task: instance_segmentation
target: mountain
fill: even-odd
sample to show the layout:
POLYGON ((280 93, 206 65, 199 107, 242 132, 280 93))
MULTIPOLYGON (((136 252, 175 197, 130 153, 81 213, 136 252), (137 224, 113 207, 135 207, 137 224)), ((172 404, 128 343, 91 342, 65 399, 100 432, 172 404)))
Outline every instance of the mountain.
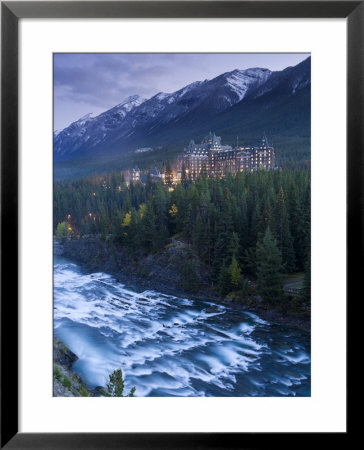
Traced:
POLYGON ((95 117, 90 113, 84 116, 63 130, 54 133, 54 154, 55 160, 60 159, 63 157, 67 159, 82 149, 87 148, 91 148, 102 145, 103 142, 107 141, 109 134, 120 127, 124 118, 135 108, 141 105, 146 100, 137 95, 126 98, 119 104, 107 111, 95 117))
POLYGON ((193 138, 198 142, 209 130, 213 130, 222 137, 223 142, 234 146, 237 136, 251 144, 252 139, 258 140, 264 130, 281 147, 288 157, 309 159, 310 124, 310 84, 311 62, 308 58, 296 66, 275 72, 261 68, 253 68, 245 70, 236 70, 222 74, 211 80, 197 81, 173 93, 160 93, 147 100, 142 99, 138 96, 132 96, 113 108, 95 117, 88 115, 80 119, 61 131, 54 132, 54 155, 55 167, 62 169, 59 176, 68 176, 72 165, 80 168, 84 164, 88 171, 105 169, 109 160, 112 167, 123 163, 134 164, 135 156, 134 152, 137 147, 163 147, 165 151, 155 152, 140 157, 153 159, 153 163, 174 156, 193 138))
MULTIPOLYGON (((297 142, 306 140, 306 150, 309 150, 311 121, 311 60, 309 58, 296 66, 287 68, 282 71, 273 73, 267 82, 248 93, 243 100, 214 118, 211 122, 211 127, 219 131, 226 141, 240 135, 246 145, 252 142, 253 138, 258 139, 264 130, 275 144, 280 143, 284 144, 289 140, 293 139, 297 142)), ((282 154, 282 150, 276 145, 279 156, 290 156, 282 154)), ((305 159, 309 159, 309 153, 305 155, 305 159)))
POLYGON ((255 89, 267 80, 272 75, 268 69, 235 70, 221 75, 211 80, 197 81, 171 94, 159 93, 148 100, 144 100, 136 95, 128 98, 118 105, 96 117, 84 116, 54 136, 54 152, 55 160, 68 159, 76 153, 90 152, 94 153, 95 149, 100 150, 107 145, 112 148, 117 141, 138 137, 142 133, 144 137, 155 133, 158 128, 171 122, 175 123, 187 117, 202 114, 213 115, 226 109, 243 99, 250 89, 255 89))

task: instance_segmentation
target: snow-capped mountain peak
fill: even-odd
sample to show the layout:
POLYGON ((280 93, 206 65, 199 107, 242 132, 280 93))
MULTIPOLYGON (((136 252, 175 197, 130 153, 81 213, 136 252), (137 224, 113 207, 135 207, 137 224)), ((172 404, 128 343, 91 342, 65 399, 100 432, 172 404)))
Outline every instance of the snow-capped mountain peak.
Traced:
POLYGON ((124 109, 129 111, 130 110, 144 102, 146 99, 136 94, 136 95, 129 96, 126 98, 120 103, 113 108, 124 108, 124 109))
POLYGON ((72 158, 71 154, 87 155, 91 152, 97 153, 126 151, 141 141, 148 143, 151 136, 159 136, 164 132, 169 136, 170 130, 188 129, 191 124, 209 124, 210 120, 234 106, 241 109, 240 104, 244 106, 246 102, 250 102, 278 89, 286 95, 293 95, 301 89, 310 84, 310 61, 309 59, 294 67, 275 72, 268 69, 256 67, 242 70, 238 69, 224 73, 210 80, 196 81, 189 84, 172 93, 159 92, 147 100, 137 95, 129 96, 112 108, 96 116, 88 114, 61 131, 54 133, 54 150, 55 158, 63 159, 72 158))
POLYGON ((91 113, 85 115, 73 123, 68 127, 61 131, 54 133, 54 146, 55 152, 61 155, 74 152, 85 146, 91 148, 105 141, 110 132, 118 128, 125 116, 135 108, 141 105, 146 100, 138 95, 133 95, 126 98, 120 103, 112 108, 96 116, 91 113))
POLYGON ((143 99, 138 95, 129 96, 112 108, 94 117, 90 114, 86 115, 59 133, 54 135, 54 143, 55 153, 59 155, 76 151, 82 148, 87 149, 120 139, 129 139, 137 134, 139 129, 143 127, 145 135, 153 132, 163 124, 174 123, 185 118, 189 114, 202 114, 206 116, 220 112, 242 100, 250 88, 264 82, 269 76, 271 72, 265 69, 256 69, 240 70, 236 70, 218 76, 211 80, 196 81, 172 93, 159 92, 148 100, 143 99))
POLYGON ((91 120, 96 116, 92 113, 88 113, 86 114, 76 121, 73 123, 76 124, 79 126, 82 126, 87 122, 90 120, 91 120))

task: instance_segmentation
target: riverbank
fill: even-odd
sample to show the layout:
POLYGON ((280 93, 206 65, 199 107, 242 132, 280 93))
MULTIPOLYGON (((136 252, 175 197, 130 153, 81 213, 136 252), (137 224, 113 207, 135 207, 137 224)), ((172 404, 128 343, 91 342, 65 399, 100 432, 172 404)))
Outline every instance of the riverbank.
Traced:
POLYGON ((171 243, 157 254, 132 258, 128 252, 123 248, 104 241, 95 235, 78 239, 68 240, 62 245, 55 243, 54 253, 77 262, 86 272, 94 272, 101 271, 111 274, 128 288, 137 292, 152 290, 179 297, 186 297, 198 300, 207 300, 214 303, 227 305, 235 309, 253 312, 265 320, 289 327, 295 328, 310 332, 310 311, 298 314, 284 312, 264 303, 257 296, 224 298, 220 296, 208 285, 204 284, 203 280, 206 279, 206 269, 196 256, 180 242, 171 243), (184 262, 187 258, 194 261, 200 282, 200 290, 196 293, 187 292, 180 286, 180 275, 184 262))
POLYGON ((72 370, 73 363, 78 360, 78 356, 71 351, 60 339, 54 339, 53 346, 53 396, 58 397, 97 397, 101 396, 102 388, 89 389, 86 384, 79 375, 72 370))

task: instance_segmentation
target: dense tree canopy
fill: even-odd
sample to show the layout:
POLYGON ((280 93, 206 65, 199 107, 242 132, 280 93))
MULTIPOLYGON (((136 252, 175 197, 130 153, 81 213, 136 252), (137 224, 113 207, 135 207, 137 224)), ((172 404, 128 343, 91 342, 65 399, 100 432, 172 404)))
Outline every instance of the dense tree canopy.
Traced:
MULTIPOLYGON (((67 222, 72 235, 98 234, 118 245, 127 246, 131 254, 135 255, 156 252, 165 246, 171 237, 175 236, 189 244, 209 270, 210 284, 219 284, 221 292, 238 287, 245 276, 258 277, 264 268, 263 259, 271 257, 270 251, 280 258, 280 271, 286 273, 307 270, 310 245, 310 171, 293 169, 292 170, 260 171, 227 176, 220 179, 200 176, 195 182, 191 182, 184 173, 183 181, 172 188, 161 181, 153 182, 149 177, 145 185, 139 182, 127 186, 121 173, 112 173, 102 176, 96 175, 74 181, 56 182, 54 192, 54 221, 55 233, 58 223, 67 222)), ((194 278, 194 267, 188 264, 183 269, 182 279, 194 278)))

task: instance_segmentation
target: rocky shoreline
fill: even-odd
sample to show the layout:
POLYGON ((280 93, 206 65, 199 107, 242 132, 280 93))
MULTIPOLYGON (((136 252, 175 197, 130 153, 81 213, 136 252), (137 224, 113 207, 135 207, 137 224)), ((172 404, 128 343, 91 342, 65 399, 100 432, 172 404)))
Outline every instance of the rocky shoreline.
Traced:
POLYGON ((90 389, 78 374, 74 373, 72 369, 74 362, 78 360, 78 356, 71 351, 61 340, 54 338, 53 347, 53 397, 98 397, 102 396, 103 389, 101 386, 94 389, 90 389))
POLYGON ((110 243, 105 242, 95 235, 78 239, 67 240, 62 246, 55 241, 54 248, 54 253, 72 260, 79 264, 83 270, 89 272, 102 271, 112 275, 127 287, 137 292, 148 290, 155 290, 166 294, 200 300, 207 300, 214 303, 227 305, 235 309, 248 311, 259 315, 262 319, 282 325, 310 332, 311 324, 309 315, 284 313, 263 303, 256 298, 250 298, 243 301, 230 298, 222 298, 209 286, 203 286, 198 293, 186 293, 179 284, 180 269, 186 257, 194 258, 200 279, 204 279, 205 269, 196 256, 192 255, 190 251, 178 243, 170 244, 162 251, 156 254, 141 257, 137 260, 131 258, 127 251, 110 243))

